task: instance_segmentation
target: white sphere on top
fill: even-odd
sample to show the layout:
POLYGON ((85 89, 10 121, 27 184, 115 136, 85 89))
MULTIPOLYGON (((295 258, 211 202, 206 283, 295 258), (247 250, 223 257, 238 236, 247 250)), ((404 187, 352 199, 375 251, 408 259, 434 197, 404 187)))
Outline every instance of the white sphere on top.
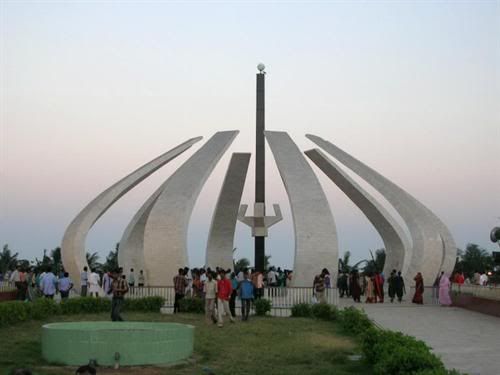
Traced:
POLYGON ((265 65, 263 63, 259 63, 257 67, 257 69, 261 72, 263 72, 265 68, 265 65))

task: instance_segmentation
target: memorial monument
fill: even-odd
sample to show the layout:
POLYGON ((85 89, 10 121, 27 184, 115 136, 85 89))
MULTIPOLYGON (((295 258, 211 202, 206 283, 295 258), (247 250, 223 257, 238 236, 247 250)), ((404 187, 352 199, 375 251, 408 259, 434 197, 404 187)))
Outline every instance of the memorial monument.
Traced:
MULTIPOLYGON (((454 240, 444 223, 422 203, 388 179, 333 144, 315 135, 306 137, 323 150, 315 149, 302 152, 287 133, 282 131, 265 131, 265 66, 259 63, 257 72, 256 105, 255 195, 252 216, 246 216, 248 205, 240 205, 251 153, 233 153, 217 201, 211 224, 206 251, 205 266, 231 268, 237 220, 251 227, 255 250, 254 265, 257 270, 264 271, 265 241, 270 227, 283 219, 279 205, 273 204, 274 216, 266 216, 265 187, 265 139, 273 154, 290 202, 295 238, 294 262, 292 285, 310 287, 316 274, 326 267, 330 270, 332 279, 336 278, 338 262, 338 243, 335 222, 325 194, 307 158, 313 163, 352 200, 374 226, 383 240, 386 250, 385 274, 394 269, 401 270, 409 286, 414 275, 421 271, 425 280, 433 280, 441 271, 452 272, 457 251, 454 240), (326 153, 360 177, 380 193, 402 218, 403 223, 399 223, 384 206, 358 184, 326 153), (407 228, 408 236, 402 226, 407 228)), ((118 263, 125 269, 144 269, 147 285, 170 286, 178 268, 189 265, 187 246, 187 231, 191 214, 200 191, 213 170, 239 132, 235 130, 216 133, 160 186, 144 203, 125 229, 120 242, 118 263)), ((154 172, 202 139, 198 137, 190 139, 142 166, 107 189, 88 204, 68 226, 62 241, 62 256, 64 266, 79 290, 80 273, 86 265, 85 242, 89 230, 113 203, 154 172)))

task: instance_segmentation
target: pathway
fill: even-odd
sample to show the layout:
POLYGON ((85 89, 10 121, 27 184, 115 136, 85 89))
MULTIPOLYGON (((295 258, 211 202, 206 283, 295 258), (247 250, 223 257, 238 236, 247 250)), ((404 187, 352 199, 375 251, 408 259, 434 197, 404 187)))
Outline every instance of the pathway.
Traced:
MULTIPOLYGON (((499 352, 500 334, 500 318, 474 312, 459 308, 451 307, 447 308, 434 305, 420 306, 409 304, 358 304, 355 305, 364 308, 369 317, 375 321, 379 326, 413 336, 426 342, 442 359, 447 368, 453 368, 471 375, 500 375, 500 356, 499 352)), ((341 305, 352 304, 343 299, 341 305)))

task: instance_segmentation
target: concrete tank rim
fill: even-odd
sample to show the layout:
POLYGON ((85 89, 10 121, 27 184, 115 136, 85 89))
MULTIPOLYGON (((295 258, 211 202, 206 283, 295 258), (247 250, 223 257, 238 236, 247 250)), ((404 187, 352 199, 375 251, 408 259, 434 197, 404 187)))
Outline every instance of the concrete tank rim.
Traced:
POLYGON ((189 324, 170 322, 143 322, 139 321, 125 322, 99 321, 76 321, 72 322, 57 322, 47 323, 41 326, 44 329, 53 330, 96 331, 109 330, 113 331, 126 330, 159 331, 163 331, 169 328, 177 327, 181 328, 185 328, 192 330, 196 327, 189 324))

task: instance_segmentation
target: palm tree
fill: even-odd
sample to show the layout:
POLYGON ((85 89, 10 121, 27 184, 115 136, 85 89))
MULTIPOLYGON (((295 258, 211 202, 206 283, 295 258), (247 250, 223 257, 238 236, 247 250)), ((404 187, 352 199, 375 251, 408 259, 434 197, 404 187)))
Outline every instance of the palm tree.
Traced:
POLYGON ((250 265, 250 261, 246 258, 241 258, 234 263, 234 269, 235 273, 238 273, 239 271, 249 267, 250 265))
POLYGON ((8 270, 16 266, 18 253, 17 252, 13 254, 11 250, 9 248, 7 243, 3 247, 2 252, 0 252, 0 272, 3 274, 8 270))
POLYGON ((99 269, 100 269, 102 265, 98 262, 99 256, 97 252, 95 252, 91 254, 87 252, 86 254, 86 258, 88 266, 89 266, 90 270, 99 269))
POLYGON ((346 251, 343 256, 342 259, 339 259, 339 271, 341 272, 348 273, 354 268, 349 265, 350 259, 351 254, 350 251, 346 251))
POLYGON ((271 266, 270 264, 270 260, 272 256, 270 255, 265 255, 264 258, 264 270, 268 270, 271 266))
POLYGON ((104 272, 113 271, 117 269, 119 267, 118 262, 119 243, 117 243, 114 251, 110 251, 103 266, 103 270, 104 272))

